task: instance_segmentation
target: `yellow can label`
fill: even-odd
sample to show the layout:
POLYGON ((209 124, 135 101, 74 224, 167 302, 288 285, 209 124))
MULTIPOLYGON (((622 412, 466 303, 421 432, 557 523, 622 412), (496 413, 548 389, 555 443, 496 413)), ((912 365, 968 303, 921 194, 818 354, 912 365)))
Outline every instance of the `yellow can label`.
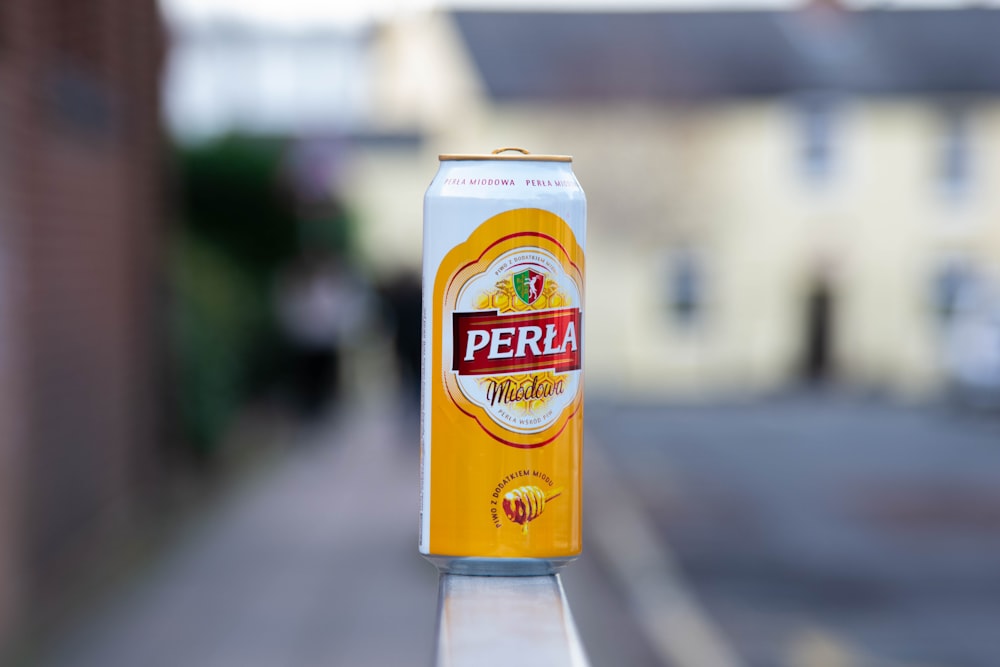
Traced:
POLYGON ((542 209, 515 209, 486 220, 465 241, 451 250, 440 264, 433 284, 433 327, 430 358, 434 374, 430 389, 430 553, 452 556, 541 558, 575 556, 580 550, 583 320, 584 254, 571 228, 558 216, 542 209))

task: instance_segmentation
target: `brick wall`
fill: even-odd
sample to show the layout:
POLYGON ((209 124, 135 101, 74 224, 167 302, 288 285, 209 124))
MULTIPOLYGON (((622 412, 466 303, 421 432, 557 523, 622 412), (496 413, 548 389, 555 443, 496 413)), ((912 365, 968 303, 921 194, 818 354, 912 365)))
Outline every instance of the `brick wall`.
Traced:
POLYGON ((56 594, 77 561, 105 537, 127 523, 155 475, 155 386, 157 242, 162 233, 159 74, 163 42, 154 0, 5 0, 0 7, 0 241, 6 249, 0 256, 0 368, 7 370, 0 385, 0 638, 0 644, 56 594))

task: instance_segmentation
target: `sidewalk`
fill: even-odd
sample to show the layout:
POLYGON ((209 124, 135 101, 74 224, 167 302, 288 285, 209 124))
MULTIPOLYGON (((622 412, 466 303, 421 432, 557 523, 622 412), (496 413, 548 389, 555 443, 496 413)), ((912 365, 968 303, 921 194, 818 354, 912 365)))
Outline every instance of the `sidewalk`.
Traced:
MULTIPOLYGON (((430 665, 434 646, 438 572, 417 553, 419 451, 417 419, 401 420, 377 402, 366 400, 343 410, 339 420, 317 431, 210 507, 136 579, 55 642, 32 667, 298 667, 430 665)), ((584 554, 563 572, 566 594, 591 664, 657 667, 666 664, 730 665, 726 660, 690 661, 718 654, 705 648, 704 620, 687 596, 633 502, 600 452, 600 442, 588 442, 584 554), (646 535, 637 541, 620 533, 626 525, 646 535), (631 582, 634 567, 653 576, 631 582), (667 632, 675 624, 693 632, 667 632)))
POLYGON ((158 559, 134 586, 106 604, 43 655, 38 667, 328 667, 334 665, 405 665, 429 663, 435 625, 437 573, 417 555, 418 446, 416 432, 404 434, 397 421, 361 408, 295 449, 272 470, 263 472, 214 508, 158 559))

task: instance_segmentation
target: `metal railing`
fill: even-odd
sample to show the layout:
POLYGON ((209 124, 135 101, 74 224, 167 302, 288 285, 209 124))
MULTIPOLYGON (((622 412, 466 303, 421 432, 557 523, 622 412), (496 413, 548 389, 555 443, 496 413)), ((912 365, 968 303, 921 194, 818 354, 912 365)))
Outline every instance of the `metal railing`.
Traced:
POLYGON ((577 667, 589 666, 567 602, 559 575, 507 577, 473 576, 442 574, 440 578, 437 639, 435 667, 577 667))

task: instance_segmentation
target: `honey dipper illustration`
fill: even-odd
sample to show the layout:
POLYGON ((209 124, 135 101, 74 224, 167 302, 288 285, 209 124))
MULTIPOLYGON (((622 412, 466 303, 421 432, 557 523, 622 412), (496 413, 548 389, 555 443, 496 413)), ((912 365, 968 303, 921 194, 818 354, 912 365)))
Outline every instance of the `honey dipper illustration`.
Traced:
POLYGON ((522 525, 522 534, 528 534, 528 523, 541 515, 547 502, 561 495, 563 487, 554 488, 547 496, 543 490, 536 486, 529 485, 516 488, 505 494, 503 502, 503 509, 509 521, 522 525))

